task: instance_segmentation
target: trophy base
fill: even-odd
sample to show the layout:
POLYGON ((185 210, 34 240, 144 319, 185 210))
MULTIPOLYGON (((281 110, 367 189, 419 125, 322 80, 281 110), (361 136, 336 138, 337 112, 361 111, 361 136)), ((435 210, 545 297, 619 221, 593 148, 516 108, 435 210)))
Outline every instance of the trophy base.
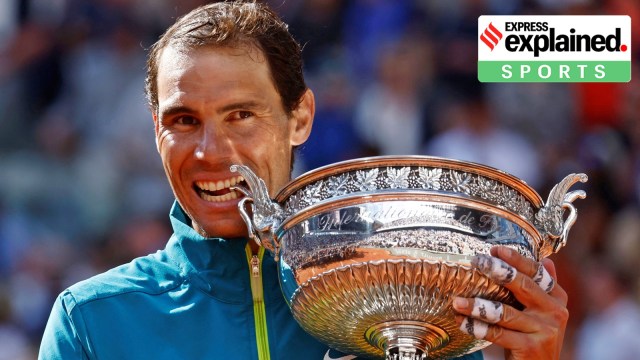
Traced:
POLYGON ((316 275, 300 286, 291 300, 291 307, 294 317, 306 331, 331 347, 344 353, 375 359, 400 360, 419 360, 457 357, 483 348, 491 344, 486 341, 477 339, 460 331, 451 303, 454 296, 480 297, 513 305, 518 305, 511 293, 503 287, 492 282, 485 276, 465 265, 425 259, 386 259, 352 264, 336 268, 316 275))
POLYGON ((422 360, 426 359, 430 351, 436 350, 449 343, 450 339, 448 333, 443 329, 439 327, 425 322, 417 321, 390 321, 375 325, 366 330, 365 335, 366 340, 372 345, 384 351, 387 360, 422 360))

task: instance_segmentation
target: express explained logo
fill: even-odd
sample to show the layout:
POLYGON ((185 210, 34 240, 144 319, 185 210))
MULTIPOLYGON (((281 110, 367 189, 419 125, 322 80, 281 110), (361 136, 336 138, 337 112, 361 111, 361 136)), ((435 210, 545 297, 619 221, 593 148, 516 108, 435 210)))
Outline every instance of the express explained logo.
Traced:
POLYGON ((488 46, 492 52, 504 35, 491 23, 489 24, 482 34, 480 36, 480 40, 488 46))
MULTIPOLYGON (((504 32, 507 33, 514 32, 507 35, 504 42, 506 50, 510 52, 533 52, 534 57, 539 57, 541 52, 592 52, 601 52, 605 51, 614 52, 627 52, 628 46, 621 43, 621 27, 616 27, 613 34, 598 34, 594 35, 577 33, 576 28, 570 28, 569 34, 562 33, 558 34, 556 27, 550 27, 548 22, 506 22, 504 32), (540 34, 527 34, 521 32, 543 32, 540 34)), ((504 36, 491 22, 480 35, 480 40, 493 51, 504 36)))
POLYGON ((631 45, 631 17, 626 15, 483 15, 478 18, 478 79, 482 82, 628 82, 631 78, 631 45))

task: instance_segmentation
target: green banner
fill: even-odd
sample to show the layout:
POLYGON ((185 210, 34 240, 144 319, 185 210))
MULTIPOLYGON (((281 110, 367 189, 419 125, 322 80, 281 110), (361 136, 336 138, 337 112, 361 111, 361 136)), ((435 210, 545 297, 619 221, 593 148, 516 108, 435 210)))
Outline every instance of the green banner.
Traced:
POLYGON ((478 81, 483 82, 629 82, 631 78, 631 61, 626 61, 478 61, 478 81))

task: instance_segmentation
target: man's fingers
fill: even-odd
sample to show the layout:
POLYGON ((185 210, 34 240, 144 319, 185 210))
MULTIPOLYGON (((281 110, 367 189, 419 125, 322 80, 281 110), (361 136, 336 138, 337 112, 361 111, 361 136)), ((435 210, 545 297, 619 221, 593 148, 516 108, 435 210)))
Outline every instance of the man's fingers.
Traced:
POLYGON ((541 262, 555 282, 555 287, 554 285, 553 289, 548 293, 555 298, 564 306, 566 306, 568 302, 568 296, 566 292, 562 287, 558 285, 558 280, 555 265, 553 261, 547 258, 541 260, 541 262))
POLYGON ((529 277, 533 277, 538 270, 538 263, 521 255, 516 251, 510 248, 503 246, 494 246, 490 251, 491 255, 503 260, 516 268, 520 272, 524 274, 529 277))
POLYGON ((535 283, 547 293, 551 292, 555 285, 555 279, 551 276, 549 272, 542 263, 539 263, 537 272, 532 278, 535 283))
MULTIPOLYGON (((471 266, 476 268, 499 284, 504 285, 509 284, 518 278, 518 272, 520 272, 529 278, 547 293, 551 292, 556 283, 555 279, 543 264, 543 262, 537 262, 520 255, 515 251, 506 247, 501 246, 490 249, 492 256, 481 254, 475 256, 471 261, 471 266)), ((555 268, 553 264, 550 260, 545 263, 555 272, 555 268)), ((526 282, 527 280, 520 277, 520 282, 526 282)))
POLYGON ((541 260, 541 262, 549 272, 552 277, 556 280, 556 283, 558 281, 557 274, 554 262, 550 259, 549 258, 545 258, 541 260))
POLYGON ((474 256, 471 262, 471 265, 500 285, 505 285, 514 281, 518 274, 516 268, 499 259, 499 258, 483 254, 479 254, 474 256))
POLYGON ((476 319, 488 324, 493 324, 521 332, 528 333, 534 332, 538 330, 536 323, 528 314, 521 312, 510 306, 495 301, 491 301, 479 298, 458 298, 454 298, 453 305, 454 308, 459 314, 476 319))
POLYGON ((491 324, 494 324, 502 320, 504 308, 502 303, 495 301, 491 301, 483 299, 477 298, 473 300, 471 316, 475 318, 491 324))
POLYGON ((500 326, 487 324, 479 320, 468 317, 460 316, 456 316, 456 322, 460 325, 459 329, 464 333, 472 336, 480 340, 486 340, 505 348, 522 348, 524 344, 523 341, 527 341, 526 336, 522 337, 522 333, 504 328, 500 326))
POLYGON ((507 262, 512 265, 521 273, 533 278, 540 270, 540 264, 542 264, 550 277, 551 280, 552 278, 554 283, 552 286, 548 277, 539 283, 540 288, 543 288, 544 290, 551 289, 548 293, 566 307, 569 298, 566 293, 558 284, 557 274, 554 262, 548 258, 544 258, 538 263, 519 254, 512 249, 502 246, 496 246, 491 249, 491 254, 507 262))
POLYGON ((462 332, 475 337, 475 338, 480 340, 485 339, 488 331, 489 325, 482 321, 469 317, 464 317, 456 321, 460 321, 460 329, 462 332))
POLYGON ((566 292, 557 283, 555 267, 552 261, 544 259, 538 263, 509 248, 503 247, 495 247, 490 250, 492 256, 481 254, 472 259, 472 267, 512 292, 518 301, 525 307, 522 311, 508 305, 480 299, 455 298, 452 305, 457 313, 456 320, 462 332, 514 351, 526 358, 544 358, 552 352, 558 352, 568 317, 566 292))

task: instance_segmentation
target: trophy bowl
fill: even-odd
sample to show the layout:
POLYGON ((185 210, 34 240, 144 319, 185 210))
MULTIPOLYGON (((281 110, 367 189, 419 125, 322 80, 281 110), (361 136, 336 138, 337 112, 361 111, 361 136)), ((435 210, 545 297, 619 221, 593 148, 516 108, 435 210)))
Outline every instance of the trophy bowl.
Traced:
POLYGON ((525 182, 512 175, 484 165, 450 159, 421 156, 382 156, 357 159, 333 164, 307 172, 289 183, 272 200, 263 181, 244 165, 234 165, 230 168, 244 176, 247 187, 239 185, 234 188, 245 195, 239 203, 240 213, 247 225, 249 236, 267 249, 277 259, 280 285, 294 317, 304 330, 331 347, 343 352, 367 358, 406 359, 449 358, 471 353, 491 344, 461 332, 455 322, 452 300, 455 296, 476 297, 502 302, 516 307, 521 306, 509 291, 470 266, 471 260, 476 254, 487 254, 494 245, 507 246, 536 261, 557 251, 565 244, 569 230, 578 215, 572 201, 586 196, 583 190, 567 191, 575 182, 588 180, 585 174, 570 174, 553 188, 546 202, 525 182))

